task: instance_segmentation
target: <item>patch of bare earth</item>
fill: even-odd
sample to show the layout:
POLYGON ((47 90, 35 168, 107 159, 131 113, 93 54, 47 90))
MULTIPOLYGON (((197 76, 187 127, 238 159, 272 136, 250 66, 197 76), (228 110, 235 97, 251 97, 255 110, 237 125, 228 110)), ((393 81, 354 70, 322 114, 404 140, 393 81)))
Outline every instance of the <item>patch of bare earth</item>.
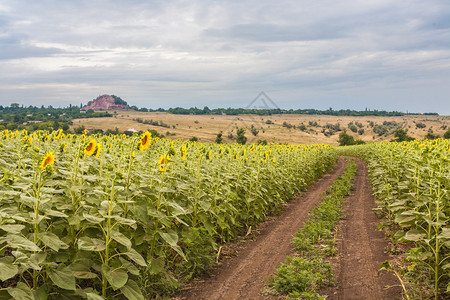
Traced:
POLYGON ((323 194, 326 190, 343 171, 346 162, 340 157, 334 170, 324 176, 309 187, 308 191, 287 204, 280 216, 263 224, 259 228, 260 232, 253 241, 248 241, 239 247, 238 255, 223 260, 209 278, 188 285, 174 299, 225 299, 229 300, 236 299, 263 299, 274 298, 274 296, 264 296, 260 293, 264 285, 269 279, 281 262, 285 262, 286 256, 293 255, 293 246, 291 242, 295 234, 303 225, 309 212, 321 199, 323 194))
POLYGON ((377 230, 377 225, 380 221, 372 210, 376 205, 370 191, 366 164, 360 159, 355 158, 358 168, 352 193, 348 198, 345 206, 346 218, 339 223, 337 236, 339 255, 334 262, 336 266, 335 273, 337 277, 337 287, 329 288, 320 292, 329 295, 327 299, 401 299, 401 291, 398 280, 392 274, 385 271, 378 272, 379 267, 382 262, 391 258, 387 252, 388 242, 385 238, 384 233, 377 230), (386 286, 396 286, 387 289, 386 286))

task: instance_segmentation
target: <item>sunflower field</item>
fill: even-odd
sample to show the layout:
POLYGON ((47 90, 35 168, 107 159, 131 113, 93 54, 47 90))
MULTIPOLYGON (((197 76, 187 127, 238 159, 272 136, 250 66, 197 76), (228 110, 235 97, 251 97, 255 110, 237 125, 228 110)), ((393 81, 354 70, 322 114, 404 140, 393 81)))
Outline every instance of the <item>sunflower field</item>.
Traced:
MULTIPOLYGON (((331 146, 321 145, 288 146, 284 145, 222 145, 153 138, 149 132, 135 136, 65 135, 62 131, 50 132, 41 131, 32 133, 3 131, 0 137, 0 299, 147 299, 172 291, 183 281, 198 275, 212 264, 220 245, 246 233, 269 214, 280 210, 282 205, 317 179, 334 165, 337 155, 331 146)), ((439 225, 441 229, 437 235, 443 234, 445 226, 439 225)))
MULTIPOLYGON (((407 268, 397 275, 404 278, 409 282, 402 283, 405 293, 413 298, 425 298, 432 297, 436 299, 445 293, 450 293, 450 141, 442 139, 433 140, 415 141, 398 143, 394 142, 375 143, 365 146, 351 147, 343 150, 347 154, 363 157, 367 162, 373 190, 375 197, 378 201, 378 208, 389 221, 386 225, 390 227, 394 244, 401 242, 410 244, 406 253, 407 268)), ((386 264, 385 268, 392 269, 391 264, 386 264)))

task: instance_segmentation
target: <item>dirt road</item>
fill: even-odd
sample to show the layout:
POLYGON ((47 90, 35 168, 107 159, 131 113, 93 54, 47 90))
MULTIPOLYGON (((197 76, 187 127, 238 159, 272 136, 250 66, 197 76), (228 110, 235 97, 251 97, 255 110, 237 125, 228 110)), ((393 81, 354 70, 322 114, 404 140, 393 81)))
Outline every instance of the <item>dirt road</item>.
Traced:
MULTIPOLYGON (((309 212, 321 199, 324 192, 344 170, 345 162, 343 158, 339 158, 337 166, 329 173, 313 184, 304 194, 290 202, 284 209, 281 215, 272 220, 262 224, 261 231, 254 241, 249 241, 240 246, 238 256, 223 260, 210 277, 202 281, 192 283, 173 299, 224 299, 228 300, 239 299, 278 299, 279 297, 262 295, 261 290, 280 263, 285 261, 286 257, 293 254, 293 246, 291 242, 294 235, 303 225, 309 212)), ((386 273, 379 277, 377 273, 379 264, 388 258, 384 251, 387 244, 384 239, 383 233, 377 231, 376 226, 378 221, 371 209, 375 204, 370 195, 366 166, 361 160, 357 159, 358 171, 355 182, 355 190, 348 201, 347 210, 348 217, 341 225, 342 231, 339 236, 340 256, 337 260, 339 264, 337 268, 338 288, 328 289, 331 299, 396 299, 401 297, 398 289, 385 291, 383 287, 387 284, 397 284, 394 277, 386 273)))
POLYGON ((360 159, 355 159, 357 164, 358 169, 354 183, 355 188, 350 197, 349 196, 345 207, 347 217, 340 223, 337 239, 338 241, 339 253, 337 268, 335 272, 338 280, 338 289, 334 288, 327 299, 377 299, 401 299, 401 291, 399 287, 386 289, 385 286, 391 286, 399 284, 398 280, 390 273, 384 271, 378 274, 378 270, 381 263, 390 257, 385 251, 387 244, 384 237, 384 233, 377 230, 377 225, 380 221, 376 216, 372 210, 376 205, 373 198, 370 193, 370 187, 368 179, 366 164, 360 159))

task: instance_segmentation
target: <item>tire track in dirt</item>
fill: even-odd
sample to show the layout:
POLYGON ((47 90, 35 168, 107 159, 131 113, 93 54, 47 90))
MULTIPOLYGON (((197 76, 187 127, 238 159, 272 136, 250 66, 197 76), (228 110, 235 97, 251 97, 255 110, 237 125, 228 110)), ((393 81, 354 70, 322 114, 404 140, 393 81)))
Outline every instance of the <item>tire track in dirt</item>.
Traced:
POLYGON ((400 284, 396 278, 390 273, 384 271, 379 273, 378 270, 382 262, 390 258, 385 250, 389 243, 385 240, 384 233, 376 229, 377 225, 380 221, 376 216, 372 209, 376 206, 374 199, 371 195, 366 164, 360 158, 352 158, 356 160, 358 169, 354 183, 354 190, 347 200, 345 207, 347 217, 340 224, 338 238, 339 256, 337 269, 338 289, 334 288, 331 292, 327 299, 401 299, 401 289, 397 287, 388 289, 384 286, 391 286, 400 284))
POLYGON ((201 282, 193 283, 185 288, 180 294, 172 299, 224 299, 228 300, 239 299, 266 299, 260 294, 263 287, 280 263, 285 261, 287 255, 293 255, 292 239, 299 228, 303 226, 309 212, 321 199, 323 194, 326 190, 344 170, 346 164, 343 158, 339 158, 337 165, 333 170, 311 185, 304 194, 289 202, 283 210, 282 214, 274 220, 263 225, 260 234, 256 237, 256 241, 250 241, 245 243, 237 256, 225 260, 215 271, 212 276, 201 282))

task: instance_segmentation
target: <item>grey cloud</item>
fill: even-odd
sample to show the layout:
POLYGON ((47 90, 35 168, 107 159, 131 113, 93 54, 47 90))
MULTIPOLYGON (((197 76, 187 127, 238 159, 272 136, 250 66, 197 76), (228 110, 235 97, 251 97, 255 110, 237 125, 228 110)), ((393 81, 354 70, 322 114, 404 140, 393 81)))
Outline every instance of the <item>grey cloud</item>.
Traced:
POLYGON ((42 48, 34 46, 27 44, 24 40, 13 37, 0 37, 0 50, 1 48, 0 56, 0 60, 4 60, 24 58, 33 57, 45 57, 53 55, 62 52, 58 49, 54 48, 42 48))
MULTIPOLYGON (((233 1, 175 1, 114 0, 34 1, 3 0, 8 9, 0 12, 0 101, 31 99, 44 102, 64 98, 65 103, 79 103, 81 98, 89 100, 101 93, 116 93, 134 105, 150 106, 241 106, 263 90, 288 109, 309 105, 324 108, 338 104, 345 108, 360 106, 374 107, 369 103, 378 103, 381 109, 407 110, 406 99, 410 100, 414 109, 425 111, 447 98, 450 81, 450 7, 447 0, 369 1, 259 1, 255 0, 233 1), (423 100, 424 95, 433 94, 432 99, 423 100)), ((442 113, 450 113, 450 108, 441 105, 442 113)))
POLYGON ((205 30, 205 35, 212 37, 218 37, 228 39, 239 39, 247 41, 269 42, 286 41, 301 41, 327 39, 343 37, 343 33, 331 26, 326 28, 319 28, 305 25, 293 26, 287 26, 272 24, 239 24, 223 29, 209 29, 205 30))

